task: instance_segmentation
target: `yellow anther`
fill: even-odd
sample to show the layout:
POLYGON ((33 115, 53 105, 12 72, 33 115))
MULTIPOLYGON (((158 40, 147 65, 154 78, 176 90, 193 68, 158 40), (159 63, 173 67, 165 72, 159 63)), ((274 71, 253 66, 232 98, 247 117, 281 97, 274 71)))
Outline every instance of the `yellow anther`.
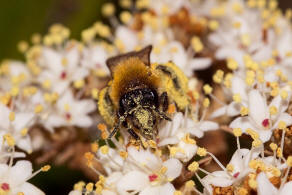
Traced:
POLYGON ((95 192, 97 194, 102 194, 103 188, 103 186, 99 184, 96 184, 95 187, 96 187, 95 192))
POLYGON ((288 157, 286 162, 289 167, 292 167, 292 156, 290 156, 288 157))
POLYGON ((12 97, 14 97, 18 95, 19 93, 19 88, 17 87, 12 87, 10 93, 12 97))
POLYGON ((242 131, 241 128, 235 128, 233 129, 233 133, 236 137, 240 137, 242 135, 242 131))
POLYGON ((109 147, 106 145, 105 145, 101 147, 100 148, 101 153, 105 155, 108 154, 109 150, 109 147))
POLYGON ((185 187, 189 190, 192 190, 195 186, 195 184, 193 180, 190 180, 185 183, 185 187))
POLYGON ((43 110, 43 106, 40 104, 39 104, 35 106, 34 111, 36 113, 41 113, 43 110))
POLYGON ((22 192, 17 192, 17 195, 26 195, 22 192))
POLYGON ((274 151, 276 151, 278 147, 277 144, 273 143, 272 143, 268 146, 274 151))
POLYGON ((120 0, 119 2, 121 7, 124 8, 130 8, 132 4, 132 1, 130 0, 120 0))
POLYGON ((233 2, 232 9, 234 12, 239 14, 242 13, 243 9, 243 7, 241 6, 242 5, 237 2, 235 2, 234 4, 233 2))
POLYGON ((79 183, 74 184, 74 190, 82 191, 83 187, 85 186, 85 182, 81 181, 77 182, 79 183))
POLYGON ((245 116, 248 115, 249 111, 250 110, 246 107, 242 106, 240 110, 240 111, 241 116, 245 116))
POLYGON ((207 155, 207 150, 204 148, 198 147, 197 152, 198 155, 202 157, 207 155))
POLYGON ((270 91, 270 95, 273 97, 277 96, 279 93, 279 89, 277 88, 275 88, 270 91))
POLYGON ((27 42, 25 41, 20 41, 18 44, 18 50, 22 53, 26 52, 28 50, 29 46, 27 42))
POLYGON ((199 37, 194 36, 191 40, 191 45, 194 51, 197 53, 201 52, 204 48, 203 44, 200 39, 199 37))
POLYGON ((198 162, 195 161, 193 162, 189 165, 188 166, 188 170, 192 172, 194 172, 198 170, 199 166, 198 162))
POLYGON ((213 81, 216 83, 221 83, 223 80, 224 76, 224 72, 221 70, 217 70, 215 74, 213 76, 213 81))
POLYGON ((240 195, 248 195, 248 190, 247 189, 243 187, 239 187, 237 191, 237 194, 240 195))
POLYGON ((120 15, 120 18, 122 22, 126 24, 130 22, 132 18, 132 17, 131 13, 127 11, 123 11, 120 15))
POLYGON ((99 90, 95 88, 94 87, 91 91, 91 95, 93 99, 97 100, 99 95, 99 90))
POLYGON ((102 13, 103 15, 109 17, 107 16, 111 16, 114 15, 115 11, 115 6, 111 3, 107 3, 103 5, 102 9, 102 13))
POLYGON ((169 146, 168 145, 169 152, 171 157, 174 157, 178 151, 178 148, 174 146, 173 147, 169 146))
POLYGON ((233 28, 238 29, 241 27, 241 22, 237 21, 232 24, 233 28))
POLYGON ((194 146, 196 143, 196 141, 195 140, 191 138, 189 133, 186 133, 184 137, 182 139, 185 143, 189 144, 193 144, 194 146))
POLYGON ((245 80, 247 85, 251 86, 251 84, 252 86, 254 82, 254 78, 249 76, 247 76, 245 80))
POLYGON ((81 34, 82 40, 87 43, 91 41, 95 38, 96 34, 96 32, 94 28, 90 28, 90 29, 83 30, 81 34))
POLYGON ((234 166, 231 164, 227 164, 226 169, 228 170, 226 171, 233 172, 234 170, 234 166))
POLYGON ((227 60, 227 67, 232 70, 236 70, 238 68, 238 64, 237 61, 233 60, 235 59, 229 58, 227 60))
POLYGON ((281 148, 278 148, 276 153, 278 158, 282 158, 283 157, 283 153, 281 148))
POLYGON ((255 139, 259 139, 259 134, 255 131, 249 128, 247 130, 246 128, 246 133, 247 133, 253 138, 251 139, 257 140, 255 139))
POLYGON ((286 100, 288 96, 288 92, 286 90, 282 90, 280 93, 281 98, 285 100, 286 100))
POLYGON ((233 101, 237 103, 240 103, 241 102, 241 98, 240 94, 234 94, 233 97, 233 101))
POLYGON ((9 115, 9 119, 11 122, 15 120, 15 112, 10 112, 9 115))
POLYGON ((86 152, 84 155, 84 157, 88 160, 93 160, 94 159, 94 155, 90 152, 86 152))
POLYGON ((28 132, 28 128, 24 128, 20 131, 21 135, 22 136, 26 136, 28 132))
POLYGON ((200 95, 197 91, 193 91, 192 94, 195 100, 198 100, 200 96, 200 95))
POLYGON ((257 187, 257 183, 255 179, 250 179, 248 180, 248 184, 252 189, 256 189, 257 187))
POLYGON ((216 17, 222 16, 225 15, 225 7, 223 6, 217 6, 219 7, 215 7, 210 10, 210 12, 211 16, 216 17))
POLYGON ((102 132, 107 130, 107 126, 103 123, 99 123, 97 126, 98 129, 102 132))
POLYGON ((74 81, 74 86, 76 89, 80 89, 81 88, 85 85, 85 81, 82 79, 80 80, 74 81))
POLYGON ((171 114, 175 113, 176 109, 176 108, 175 104, 170 104, 168 107, 167 113, 170 114, 171 114))
POLYGON ((241 38, 241 43, 245 46, 249 46, 251 43, 250 36, 247 34, 243 34, 242 36, 241 34, 240 40, 241 38))
POLYGON ((7 143, 9 147, 14 147, 15 145, 15 141, 11 134, 6 134, 2 136, 4 137, 3 138, 7 143))
POLYGON ((273 115, 277 114, 278 113, 278 109, 274 106, 270 106, 269 109, 270 114, 273 115))
POLYGON ((96 143, 92 143, 91 146, 91 151, 95 153, 98 151, 99 147, 100 146, 96 143))
POLYGON ((206 95, 207 93, 207 95, 212 93, 213 89, 209 84, 205 84, 203 87, 203 89, 205 93, 206 95))
POLYGON ((252 146, 257 148, 258 147, 262 146, 262 141, 260 139, 256 139, 252 142, 252 146))
POLYGON ((155 141, 153 140, 149 140, 148 143, 151 148, 157 148, 157 145, 155 141))
POLYGON ((137 0, 136 3, 136 7, 139 9, 144 9, 148 7, 149 5, 149 0, 137 0))
POLYGON ((278 126, 279 129, 284 130, 285 130, 287 126, 286 124, 287 123, 283 121, 279 121, 278 126))
POLYGON ((174 191, 173 195, 182 195, 183 193, 181 191, 177 190, 175 191, 174 191))
POLYGON ((167 171, 168 170, 167 167, 164 166, 163 165, 159 171, 160 174, 165 174, 167 171))
POLYGON ((70 105, 67 103, 65 103, 64 106, 64 110, 67 112, 71 111, 70 110, 70 105))
POLYGON ((119 154, 123 159, 126 159, 128 157, 128 153, 125 151, 120 151, 119 154))
POLYGON ((208 24, 209 29, 213 31, 217 30, 219 26, 219 22, 215 20, 210 20, 208 24))
POLYGON ((203 106, 206 108, 209 107, 210 103, 210 102, 209 98, 204 98, 203 102, 203 106))
POLYGON ((87 192, 92 192, 93 190, 94 184, 90 182, 90 183, 87 184, 86 187, 85 187, 87 192))
POLYGON ((50 80, 46 80, 42 82, 42 86, 44 89, 48 89, 51 88, 51 81, 50 80))
POLYGON ((50 170, 51 166, 50 165, 46 165, 44 166, 40 169, 44 172, 46 172, 50 170))

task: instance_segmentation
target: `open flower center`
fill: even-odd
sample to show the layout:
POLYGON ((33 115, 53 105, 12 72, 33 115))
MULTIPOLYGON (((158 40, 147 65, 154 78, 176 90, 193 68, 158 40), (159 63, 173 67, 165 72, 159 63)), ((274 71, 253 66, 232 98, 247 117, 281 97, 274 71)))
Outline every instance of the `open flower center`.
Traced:
POLYGON ((239 176, 240 172, 238 172, 234 174, 233 177, 236 178, 239 176))
POLYGON ((150 182, 156 181, 155 180, 159 177, 155 174, 150 175, 148 177, 150 182))
POLYGON ((9 191, 10 189, 10 187, 8 183, 2 183, 1 185, 1 189, 5 191, 9 191))
POLYGON ((263 127, 267 128, 267 126, 268 128, 270 124, 269 119, 264 119, 262 122, 263 127))
POLYGON ((66 79, 67 75, 68 74, 64 71, 63 71, 60 76, 61 79, 66 79))
POLYGON ((72 117, 70 113, 67 112, 65 115, 66 120, 70 121, 72 117))

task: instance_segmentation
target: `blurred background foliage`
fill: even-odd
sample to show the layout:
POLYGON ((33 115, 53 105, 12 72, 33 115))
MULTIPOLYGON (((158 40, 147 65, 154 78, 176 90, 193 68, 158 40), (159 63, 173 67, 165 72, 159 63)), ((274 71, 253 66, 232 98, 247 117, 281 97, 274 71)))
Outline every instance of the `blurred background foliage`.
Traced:
MULTIPOLYGON (((1 0, 0 5, 0 61, 4 59, 24 59, 17 49, 17 43, 22 40, 29 41, 33 33, 45 34, 49 26, 55 23, 61 23, 68 27, 71 31, 71 38, 80 39, 80 34, 82 30, 90 26, 97 20, 101 19, 101 5, 105 2, 109 2, 109 0, 8 0, 10 1, 1 0)), ((53 167, 49 172, 40 174, 32 179, 31 182, 35 184, 48 194, 60 195, 67 194, 72 189, 74 184, 80 180, 87 181, 87 178, 79 171, 70 170, 65 166, 53 167)), ((280 7, 283 9, 292 8, 292 0, 279 0, 280 7)), ((111 1, 117 4, 118 0, 111 1)))

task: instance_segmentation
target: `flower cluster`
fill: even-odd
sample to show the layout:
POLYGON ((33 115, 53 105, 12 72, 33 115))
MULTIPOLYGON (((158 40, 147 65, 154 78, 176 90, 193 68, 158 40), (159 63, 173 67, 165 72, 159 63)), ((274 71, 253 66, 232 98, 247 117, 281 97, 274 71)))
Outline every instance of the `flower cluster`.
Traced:
POLYGON ((55 136, 60 129, 72 133, 81 131, 89 137, 93 134, 98 135, 100 139, 91 144, 91 151, 84 154, 86 165, 100 178, 95 182, 86 183, 82 181, 76 183, 69 195, 94 194, 99 195, 130 194, 149 195, 167 194, 172 195, 189 194, 278 194, 285 195, 292 194, 292 113, 291 109, 292 81, 292 32, 291 25, 292 11, 288 10, 284 13, 279 9, 277 0, 158 0, 120 0, 118 14, 114 5, 107 2, 101 10, 106 22, 99 21, 81 33, 82 41, 70 39, 70 30, 59 24, 52 26, 46 35, 33 34, 31 45, 24 41, 19 43, 19 50, 25 55, 25 62, 9 60, 2 63, 0 67, 0 116, 2 121, 0 125, 0 134, 3 141, 0 152, 0 194, 44 194, 27 181, 39 172, 49 170, 49 165, 32 174, 32 164, 28 161, 18 161, 13 166, 13 160, 39 150, 46 150, 45 145, 48 138, 38 132, 47 131, 46 135, 55 136), (110 71, 106 65, 107 58, 123 53, 140 50, 148 45, 152 45, 151 62, 161 64, 171 62, 180 68, 189 79, 187 95, 190 103, 189 108, 183 112, 177 111, 175 104, 170 104, 166 113, 172 121, 162 121, 157 125, 158 135, 152 140, 135 140, 123 129, 110 139, 106 138, 112 130, 104 124, 97 109, 96 101, 99 97, 99 92, 110 79, 110 71), (230 152, 234 152, 230 161, 219 160, 206 142, 205 133, 211 135, 217 130, 224 130, 219 132, 218 140, 226 132, 235 138, 237 149, 227 148, 230 152), (241 145, 250 145, 246 149, 241 145))

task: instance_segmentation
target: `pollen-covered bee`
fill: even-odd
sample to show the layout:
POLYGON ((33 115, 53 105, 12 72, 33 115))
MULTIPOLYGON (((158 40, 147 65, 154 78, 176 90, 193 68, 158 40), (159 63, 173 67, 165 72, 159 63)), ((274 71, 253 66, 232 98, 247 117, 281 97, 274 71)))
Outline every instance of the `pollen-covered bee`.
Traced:
POLYGON ((184 74, 177 66, 170 62, 165 64, 150 64, 150 54, 153 46, 148 46, 140 51, 128 53, 114 57, 108 59, 106 63, 111 72, 112 79, 104 89, 102 89, 99 95, 98 106, 100 113, 108 124, 113 127, 113 129, 108 138, 111 138, 121 127, 125 127, 132 137, 138 140, 140 135, 147 139, 154 139, 157 134, 158 134, 157 125, 161 120, 171 120, 166 114, 166 112, 170 103, 174 103, 178 110, 184 111, 189 106, 189 100, 187 96, 187 85, 188 79, 184 74))

